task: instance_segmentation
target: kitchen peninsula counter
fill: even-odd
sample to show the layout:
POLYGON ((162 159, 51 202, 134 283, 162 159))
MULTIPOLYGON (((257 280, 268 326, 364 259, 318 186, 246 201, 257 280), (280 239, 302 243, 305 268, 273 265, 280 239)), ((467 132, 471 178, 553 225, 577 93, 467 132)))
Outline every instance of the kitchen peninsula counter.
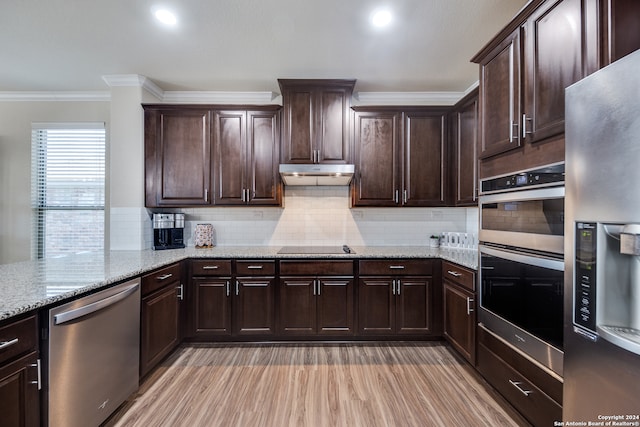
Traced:
POLYGON ((472 269, 477 269, 477 251, 472 249, 435 248, 412 246, 351 246, 355 253, 335 254, 278 254, 281 246, 221 246, 208 249, 197 249, 190 247, 183 249, 156 251, 151 250, 135 251, 119 251, 84 253, 57 258, 0 265, 0 321, 72 298, 148 272, 173 263, 192 258, 271 259, 349 259, 402 258, 438 258, 450 261, 472 269))

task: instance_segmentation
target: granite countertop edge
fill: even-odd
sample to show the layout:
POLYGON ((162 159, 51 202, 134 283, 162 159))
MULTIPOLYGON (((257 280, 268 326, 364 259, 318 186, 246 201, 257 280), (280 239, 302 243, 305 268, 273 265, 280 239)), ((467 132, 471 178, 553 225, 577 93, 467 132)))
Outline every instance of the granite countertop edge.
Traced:
POLYGON ((77 297, 144 274, 173 263, 192 258, 267 259, 345 259, 408 258, 437 258, 450 261, 473 270, 477 270, 477 251, 473 249, 435 248, 424 246, 352 246, 353 254, 277 254, 281 246, 219 246, 213 248, 203 249, 189 248, 158 251, 154 250, 93 252, 46 260, 29 261, 0 265, 0 294, 4 296, 0 302, 0 321, 15 317, 77 297))

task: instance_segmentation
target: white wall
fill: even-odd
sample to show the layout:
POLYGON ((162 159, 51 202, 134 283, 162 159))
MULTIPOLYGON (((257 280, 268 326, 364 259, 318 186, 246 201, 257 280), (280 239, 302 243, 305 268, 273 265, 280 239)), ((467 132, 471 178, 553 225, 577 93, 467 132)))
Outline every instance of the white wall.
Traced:
MULTIPOLYGON (((158 102, 141 87, 111 87, 111 101, 15 102, 0 102, 0 264, 28 260, 31 255, 31 122, 102 121, 106 122, 109 175, 107 179, 108 210, 107 241, 109 249, 148 249, 152 243, 150 212, 144 206, 143 114, 140 102, 158 102)), ((286 187, 284 208, 212 208, 182 209, 187 214, 185 236, 189 245, 193 245, 192 236, 194 224, 208 221, 216 227, 218 245, 275 245, 298 244, 333 245, 346 243, 352 245, 425 245, 430 234, 438 234, 443 231, 460 231, 477 232, 477 209, 453 208, 380 208, 350 209, 347 187, 286 187)))
POLYGON ((80 102, 70 101, 2 101, 0 105, 0 264, 29 260, 31 255, 31 229, 32 221, 30 195, 31 189, 31 122, 105 122, 107 131, 107 144, 109 137, 109 127, 110 117, 109 102, 95 101, 84 101, 80 102))
POLYGON ((429 236, 446 231, 477 233, 477 209, 451 208, 349 208, 349 192, 347 187, 285 187, 284 208, 202 208, 166 210, 185 213, 185 236, 188 246, 193 246, 193 230, 197 223, 212 223, 216 231, 216 244, 221 245, 343 245, 377 245, 381 246, 398 245, 427 245, 429 236))

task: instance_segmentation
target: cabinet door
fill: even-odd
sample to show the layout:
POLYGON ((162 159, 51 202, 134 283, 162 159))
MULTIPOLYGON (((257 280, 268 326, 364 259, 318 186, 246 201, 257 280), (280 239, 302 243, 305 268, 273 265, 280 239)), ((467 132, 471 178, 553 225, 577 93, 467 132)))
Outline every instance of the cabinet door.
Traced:
POLYGON ((214 205, 234 205, 245 204, 245 192, 246 160, 247 156, 246 149, 246 111, 214 111, 214 169, 215 173, 214 184, 214 205))
POLYGON ((264 278, 237 278, 236 285, 234 303, 235 333, 238 335, 271 335, 275 333, 274 302, 274 277, 266 277, 264 278))
POLYGON ((394 333, 395 303, 395 296, 393 292, 393 281, 391 277, 381 277, 379 278, 363 278, 359 279, 359 305, 358 309, 359 315, 359 322, 358 329, 360 334, 367 335, 390 335, 394 333))
POLYGON ((169 109, 165 110, 145 110, 145 170, 146 180, 145 187, 146 207, 163 206, 210 205, 211 172, 210 153, 210 119, 208 110, 188 110, 169 109))
POLYGON ((279 332, 286 335, 311 335, 315 334, 317 329, 316 314, 316 282, 314 277, 285 278, 280 278, 279 317, 279 332))
POLYGON ((192 333, 195 335, 221 335, 226 336, 231 335, 231 299, 230 278, 195 278, 193 281, 194 302, 193 327, 192 333))
POLYGON ((458 352, 460 352, 472 365, 475 364, 475 330, 476 322, 474 294, 461 289, 447 281, 444 281, 444 336, 458 352))
POLYGON ((0 425, 10 427, 36 427, 40 425, 40 412, 37 367, 37 352, 33 352, 13 362, 5 365, 0 365, 0 425))
POLYGON ((279 82, 283 96, 284 116, 283 120, 282 157, 284 163, 350 163, 349 128, 350 108, 352 91, 356 80, 298 80, 280 79, 279 82))
POLYGON ((428 333, 432 330, 431 309, 431 279, 420 277, 418 278, 406 278, 396 279, 397 284, 396 305, 396 332, 399 334, 423 334, 428 333))
POLYGON ((445 206, 447 202, 446 197, 447 177, 446 123, 446 114, 417 112, 407 112, 405 116, 404 139, 404 183, 402 191, 402 205, 409 206, 445 206))
POLYGON ((282 141, 283 159, 283 163, 313 163, 315 155, 315 137, 314 130, 315 126, 314 107, 315 95, 312 87, 296 87, 283 90, 284 120, 284 132, 282 141))
POLYGON ((524 68, 525 77, 524 84, 524 108, 522 122, 521 136, 532 142, 538 141, 564 132, 564 112, 565 108, 564 95, 565 88, 584 77, 583 69, 584 35, 582 19, 584 0, 564 0, 549 2, 537 9, 524 26, 524 41, 525 47, 524 68))
POLYGON ((349 278, 319 278, 318 294, 316 299, 317 327, 318 334, 323 335, 350 335, 354 333, 353 326, 354 322, 353 315, 353 279, 349 278))
POLYGON ((474 97, 466 103, 459 107, 453 114, 453 146, 455 151, 453 168, 455 199, 455 206, 472 206, 477 205, 477 151, 478 103, 477 92, 474 97))
POLYGON ((357 175, 354 180, 355 189, 352 193, 352 206, 397 206, 400 200, 400 161, 401 157, 399 145, 400 141, 401 113, 395 112, 367 112, 357 111, 355 115, 355 154, 357 175))
POLYGON ((248 111, 247 116, 248 129, 247 134, 247 180, 245 186, 248 192, 248 203, 254 205, 271 205, 279 206, 281 202, 281 191, 278 172, 280 135, 279 130, 279 111, 248 111))
POLYGON ((480 112, 481 120, 479 157, 484 158, 516 148, 521 145, 519 126, 521 106, 520 85, 520 68, 521 44, 520 29, 517 29, 489 55, 483 61, 480 65, 480 112))
POLYGON ((319 89, 317 93, 317 110, 320 116, 316 118, 319 131, 316 136, 316 148, 318 151, 316 158, 317 163, 335 163, 342 164, 349 163, 350 159, 349 144, 349 119, 351 90, 344 88, 328 88, 324 89, 319 89))
POLYGON ((141 340, 140 373, 141 378, 147 373, 165 356, 176 347, 180 339, 180 325, 179 321, 180 303, 177 290, 180 283, 176 282, 142 299, 141 318, 141 340))

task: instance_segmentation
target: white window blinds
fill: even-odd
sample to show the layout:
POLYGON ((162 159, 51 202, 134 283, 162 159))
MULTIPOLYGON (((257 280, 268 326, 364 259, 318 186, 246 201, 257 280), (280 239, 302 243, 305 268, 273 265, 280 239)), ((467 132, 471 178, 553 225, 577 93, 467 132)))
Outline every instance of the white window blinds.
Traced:
POLYGON ((105 129, 103 123, 67 123, 55 124, 32 124, 32 201, 34 224, 32 232, 33 258, 47 258, 85 251, 102 251, 104 247, 105 167, 105 129))

